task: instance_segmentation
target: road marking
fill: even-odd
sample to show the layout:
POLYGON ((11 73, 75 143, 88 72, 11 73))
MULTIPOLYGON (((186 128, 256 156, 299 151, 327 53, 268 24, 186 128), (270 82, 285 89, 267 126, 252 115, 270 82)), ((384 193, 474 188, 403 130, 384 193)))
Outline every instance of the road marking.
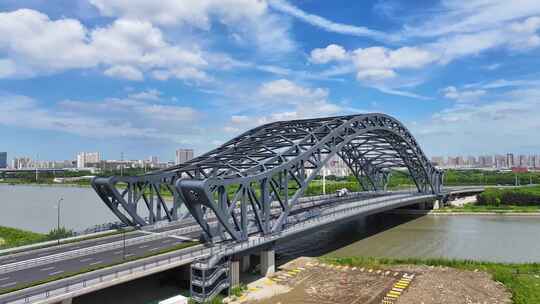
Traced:
POLYGON ((138 247, 141 248, 141 249, 149 247, 149 245, 143 245, 138 247))
POLYGON ((14 282, 7 283, 2 285, 0 285, 1 288, 8 287, 16 284, 18 283, 14 281, 14 282))
POLYGON ((153 251, 161 249, 161 247, 157 247, 149 249, 149 251, 153 251))
POLYGON ((88 264, 92 266, 95 265, 103 263, 101 262, 103 261, 99 261, 95 262, 88 264))
POLYGON ((174 241, 170 239, 167 239, 161 242, 164 244, 174 241))
POLYGON ((50 266, 52 267, 48 267, 41 269, 39 270, 41 271, 46 271, 51 270, 55 268, 54 266, 50 266))
POLYGON ((80 262, 86 262, 91 260, 94 258, 83 258, 85 259, 81 259, 80 262))
POLYGON ((115 254, 120 254, 124 251, 117 251, 115 252, 113 253, 115 254))
POLYGON ((130 253, 128 254, 126 254, 125 257, 133 256, 135 254, 130 253))
POLYGON ((55 272, 49 273, 49 276, 52 276, 63 273, 65 271, 62 270, 60 270, 55 272))
POLYGON ((4 281, 9 279, 9 277, 2 277, 4 278, 0 278, 0 281, 4 281))

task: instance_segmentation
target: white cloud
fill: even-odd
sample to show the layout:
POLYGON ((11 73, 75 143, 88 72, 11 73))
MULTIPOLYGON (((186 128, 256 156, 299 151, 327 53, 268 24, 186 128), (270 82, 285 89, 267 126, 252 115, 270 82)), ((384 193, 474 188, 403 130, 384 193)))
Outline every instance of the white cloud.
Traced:
POLYGON ((317 100, 326 99, 328 96, 328 90, 320 88, 311 89, 303 87, 291 81, 284 79, 280 79, 274 81, 268 82, 261 85, 259 89, 259 94, 264 98, 273 100, 284 103, 295 103, 310 100, 317 100))
MULTIPOLYGON (((143 95, 124 98, 112 98, 96 102, 65 100, 48 106, 30 97, 3 93, 0 97, 0 125, 13 126, 28 129, 34 129, 55 131, 93 138, 125 138, 146 139, 182 142, 193 131, 186 127, 200 115, 197 111, 189 107, 165 105, 156 100, 140 99, 143 95)), ((141 93, 152 94, 151 91, 141 93)))
POLYGON ((334 22, 317 15, 307 13, 296 7, 284 0, 269 0, 269 5, 274 9, 290 15, 312 25, 323 29, 330 32, 363 37, 368 37, 380 40, 395 40, 398 36, 392 36, 380 31, 374 30, 361 26, 356 26, 334 22))
POLYGON ((166 41, 161 31, 148 22, 132 20, 118 19, 106 26, 88 29, 75 19, 50 20, 46 15, 33 10, 22 9, 12 12, 0 13, 0 51, 6 52, 6 58, 0 58, 0 77, 31 77, 36 75, 58 72, 69 69, 104 67, 104 72, 107 76, 132 80, 140 80, 144 78, 143 73, 161 70, 179 79, 188 80, 194 79, 198 81, 208 78, 204 70, 209 68, 202 52, 195 45, 185 46, 171 44, 166 41))
POLYGON ((144 77, 141 71, 131 66, 127 65, 116 65, 109 68, 104 71, 104 74, 110 77, 130 80, 135 81, 141 81, 145 78, 144 77))
POLYGON ((317 48, 311 51, 310 61, 314 63, 321 64, 327 63, 333 61, 342 61, 348 59, 348 55, 346 51, 342 46, 334 44, 330 44, 325 48, 317 48))
POLYGON ((329 95, 328 89, 322 88, 313 88, 304 86, 286 79, 280 79, 261 84, 254 95, 247 97, 250 101, 245 106, 249 114, 236 115, 232 115, 230 120, 226 128, 227 132, 236 132, 274 121, 319 117, 330 116, 349 111, 328 99, 329 95), (285 111, 283 105, 287 106, 285 111))
POLYGON ((290 38, 288 22, 277 15, 270 12, 266 1, 238 0, 208 0, 186 1, 169 0, 159 1, 133 0, 89 0, 103 15, 107 16, 124 18, 134 20, 145 20, 163 26, 190 26, 196 29, 207 31, 211 29, 214 20, 227 26, 231 32, 234 41, 242 43, 249 40, 258 45, 259 49, 267 53, 278 52, 289 52, 296 47, 294 41, 290 38))
POLYGON ((96 50, 87 43, 88 33, 86 28, 75 19, 64 19, 53 21, 43 14, 29 9, 23 9, 12 12, 0 12, 0 51, 7 53, 7 58, 3 58, 9 62, 11 67, 8 74, 4 69, 3 77, 20 76, 32 76, 40 72, 49 72, 72 68, 94 67, 98 62, 96 50))
POLYGON ((488 93, 484 90, 459 90, 454 86, 448 86, 442 90, 442 92, 445 98, 451 99, 460 102, 469 102, 476 101, 488 93))
POLYGON ((472 153, 497 153, 519 149, 523 149, 527 146, 532 147, 536 150, 540 149, 540 133, 532 131, 540 129, 540 122, 537 118, 540 114, 540 89, 519 89, 506 93, 486 104, 459 104, 434 114, 432 119, 418 124, 414 128, 413 132, 423 145, 430 148, 432 153, 443 154, 461 153, 466 150, 472 153))
POLYGON ((540 87, 540 80, 532 79, 518 79, 510 80, 502 79, 498 79, 493 81, 487 82, 474 83, 466 85, 465 87, 468 88, 491 89, 496 89, 512 87, 523 88, 540 87))
POLYGON ((534 16, 540 15, 540 3, 536 0, 522 0, 518 1, 494 0, 473 0, 469 1, 453 0, 441 1, 440 13, 434 14, 418 25, 409 25, 405 27, 404 35, 409 36, 431 37, 444 36, 452 34, 469 33, 473 33, 487 30, 505 28, 510 22, 534 16))

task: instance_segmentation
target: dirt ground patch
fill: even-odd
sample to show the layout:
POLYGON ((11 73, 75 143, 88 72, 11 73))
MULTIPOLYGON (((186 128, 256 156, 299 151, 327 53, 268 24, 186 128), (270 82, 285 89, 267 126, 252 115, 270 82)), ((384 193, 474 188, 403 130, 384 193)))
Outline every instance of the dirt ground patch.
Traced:
POLYGON ((413 271, 418 274, 411 284, 407 291, 399 298, 398 304, 417 304, 446 303, 451 304, 464 303, 493 304, 512 303, 510 294, 502 283, 493 281, 488 273, 462 270, 446 267, 420 266, 398 266, 391 268, 397 271, 413 271))
POLYGON ((311 258, 299 258, 282 266, 279 271, 261 285, 251 288, 239 303, 258 304, 370 304, 378 303, 401 304, 433 304, 437 303, 454 304, 469 303, 488 304, 511 303, 511 295, 502 284, 493 281, 487 273, 461 270, 444 267, 414 266, 393 266, 382 269, 374 269, 358 267, 338 266, 323 263, 311 258))

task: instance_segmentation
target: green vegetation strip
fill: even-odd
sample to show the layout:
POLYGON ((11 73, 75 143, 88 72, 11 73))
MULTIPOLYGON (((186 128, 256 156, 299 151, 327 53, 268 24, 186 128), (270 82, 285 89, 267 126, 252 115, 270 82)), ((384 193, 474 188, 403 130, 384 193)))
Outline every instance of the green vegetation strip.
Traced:
POLYGON ((487 189, 482 193, 477 196, 478 205, 495 206, 511 205, 526 206, 540 206, 540 186, 533 186, 531 187, 521 187, 513 189, 492 189, 494 188, 487 189))
POLYGON ((462 207, 458 207, 450 206, 437 210, 432 211, 438 213, 502 213, 500 214, 509 213, 540 213, 540 206, 523 206, 511 205, 491 206, 470 204, 466 204, 462 207))
POLYGON ((101 269, 107 268, 125 263, 134 261, 162 254, 183 249, 197 245, 200 242, 186 242, 176 246, 168 248, 158 251, 154 252, 150 252, 146 254, 141 256, 137 256, 113 263, 96 265, 96 266, 84 268, 74 272, 68 272, 53 276, 48 277, 45 279, 37 281, 30 283, 18 284, 11 288, 7 289, 0 289, 0 294, 4 294, 31 287, 36 286, 43 284, 78 275, 101 269))
POLYGON ((540 303, 540 263, 516 264, 500 263, 484 262, 465 260, 437 259, 415 259, 417 258, 401 259, 375 258, 365 257, 332 258, 322 257, 320 261, 341 265, 381 268, 391 265, 415 265, 444 266, 467 270, 477 270, 484 271, 492 275, 493 280, 503 283, 511 292, 513 303, 518 304, 533 304, 540 303))
POLYGON ((48 239, 47 235, 32 232, 8 227, 0 226, 0 249, 2 249, 26 245, 39 242, 47 241, 48 239))
MULTIPOLYGON (((58 235, 61 235, 60 245, 75 243, 95 239, 117 235, 123 233, 122 230, 116 230, 97 235, 91 235, 69 240, 62 240, 62 238, 71 237, 71 232, 62 227, 60 233, 59 233, 54 229, 46 235, 18 229, 14 228, 0 226, 0 249, 16 248, 22 246, 35 244, 43 242, 58 240, 58 235), (62 230, 67 231, 62 234, 62 230)), ((29 250, 35 250, 57 246, 57 243, 50 243, 52 244, 47 244, 17 251, 22 252, 29 250)), ((135 229, 131 228, 124 228, 125 233, 130 233, 135 229)), ((12 254, 14 252, 4 253, 0 253, 0 256, 12 254)))

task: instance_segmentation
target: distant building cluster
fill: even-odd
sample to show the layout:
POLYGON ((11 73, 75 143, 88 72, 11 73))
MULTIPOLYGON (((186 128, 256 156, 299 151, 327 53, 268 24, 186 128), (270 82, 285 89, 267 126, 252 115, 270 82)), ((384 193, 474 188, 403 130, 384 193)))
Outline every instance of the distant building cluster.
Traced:
POLYGON ((176 165, 184 163, 194 158, 194 153, 193 149, 179 149, 177 150, 176 151, 176 159, 175 163, 176 165))
POLYGON ((7 152, 0 152, 0 169, 3 168, 7 168, 7 152))
POLYGON ((463 156, 451 156, 447 157, 435 156, 430 159, 436 165, 443 168, 480 168, 503 169, 514 169, 518 168, 533 169, 540 169, 540 155, 523 155, 525 154, 516 155, 512 153, 508 153, 505 155, 492 155, 470 156, 465 157, 463 156))
POLYGON ((74 160, 53 161, 45 160, 36 160, 26 156, 13 158, 10 165, 8 163, 7 152, 0 152, 0 169, 47 169, 62 169, 79 170, 102 171, 117 170, 133 168, 142 168, 146 170, 167 168, 176 164, 183 163, 193 158, 194 154, 194 149, 178 149, 176 152, 176 161, 172 161, 160 162, 159 157, 155 156, 151 156, 147 159, 131 160, 124 160, 122 155, 121 160, 104 160, 100 152, 78 152, 74 160))
POLYGON ((99 163, 101 159, 100 154, 99 152, 82 152, 78 153, 76 158, 77 168, 81 169, 83 168, 87 168, 89 163, 90 164, 94 164, 99 163))

